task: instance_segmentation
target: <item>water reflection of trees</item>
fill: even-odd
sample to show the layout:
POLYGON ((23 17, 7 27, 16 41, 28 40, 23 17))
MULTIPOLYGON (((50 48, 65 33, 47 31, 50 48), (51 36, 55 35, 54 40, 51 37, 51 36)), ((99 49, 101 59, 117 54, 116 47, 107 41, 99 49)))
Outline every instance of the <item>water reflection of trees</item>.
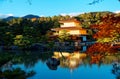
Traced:
POLYGON ((35 73, 36 72, 32 71, 27 72, 19 68, 13 68, 12 65, 13 65, 12 60, 14 59, 15 55, 15 54, 8 52, 10 53, 3 52, 5 53, 0 53, 0 79, 26 79, 26 78, 31 76, 35 74, 35 73))
POLYGON ((0 72, 0 79, 26 79, 26 78, 34 75, 36 73, 34 71, 26 72, 23 70, 19 68, 15 68, 17 69, 7 70, 9 69, 2 71, 1 69, 0 72))
POLYGON ((109 43, 96 43, 94 44, 88 48, 87 52, 86 50, 87 55, 91 57, 91 63, 97 63, 102 62, 102 59, 103 61, 105 56, 115 55, 119 53, 116 46, 111 46, 111 44, 109 43))
POLYGON ((115 61, 120 60, 120 55, 116 55, 118 54, 114 55, 113 54, 111 55, 106 55, 100 59, 95 61, 96 60, 94 60, 89 56, 84 53, 76 52, 71 53, 67 52, 62 52, 62 53, 64 57, 63 58, 60 52, 54 52, 54 55, 52 57, 60 60, 60 67, 65 68, 70 68, 68 69, 72 70, 79 67, 81 65, 88 66, 92 66, 94 64, 98 65, 98 67, 104 64, 108 64, 109 65, 113 63, 115 61), (94 61, 96 62, 93 62, 94 61))
POLYGON ((4 64, 11 60, 13 56, 14 55, 7 53, 0 53, 0 67, 4 64))
POLYGON ((117 53, 118 50, 114 49, 116 48, 110 45, 112 44, 106 43, 96 43, 94 44, 87 49, 86 53, 91 56, 98 55, 99 54, 100 55, 104 55, 113 54, 117 53))
POLYGON ((44 62, 53 55, 52 52, 41 53, 39 52, 23 51, 25 52, 19 53, 15 54, 17 53, 12 53, 10 52, 6 53, 7 52, 0 53, 0 66, 5 65, 3 64, 7 64, 8 61, 9 63, 9 61, 13 64, 23 64, 27 67, 32 67, 39 61, 44 62))
POLYGON ((30 68, 30 67, 34 67, 34 66, 38 61, 45 62, 47 59, 48 58, 52 56, 52 53, 46 53, 34 52, 28 51, 30 52, 27 51, 25 52, 24 52, 18 55, 16 55, 12 61, 14 64, 19 64, 17 63, 22 64, 26 65, 25 66, 25 67, 30 68))
POLYGON ((0 79, 2 78, 3 79, 3 78, 7 79, 5 78, 10 79, 25 79, 30 76, 34 75, 35 73, 33 70, 28 72, 25 71, 19 68, 14 68, 13 65, 22 64, 27 68, 34 67, 35 65, 38 61, 44 62, 48 59, 46 58, 50 58, 52 55, 53 54, 49 52, 45 53, 36 52, 28 51, 23 51, 25 52, 18 53, 8 52, 4 52, 0 53, 0 79))
POLYGON ((111 64, 112 63, 120 60, 120 55, 111 55, 109 56, 105 56, 102 60, 103 63, 106 64, 111 64))
POLYGON ((61 61, 55 58, 48 58, 48 61, 47 59, 46 63, 49 69, 53 70, 57 70, 58 65, 59 67, 60 62, 61 61))
POLYGON ((118 61, 117 61, 113 63, 112 73, 116 76, 116 79, 120 79, 120 62, 118 61))

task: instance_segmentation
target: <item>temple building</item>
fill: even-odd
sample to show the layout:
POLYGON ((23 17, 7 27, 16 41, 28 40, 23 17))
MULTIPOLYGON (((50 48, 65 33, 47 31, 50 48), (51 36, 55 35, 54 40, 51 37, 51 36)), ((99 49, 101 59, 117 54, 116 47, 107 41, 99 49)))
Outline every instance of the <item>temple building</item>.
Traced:
POLYGON ((83 41, 81 42, 87 41, 87 36, 88 34, 86 29, 82 28, 82 25, 78 20, 74 19, 71 19, 67 20, 59 21, 60 23, 60 27, 58 28, 52 28, 51 30, 55 32, 53 35, 56 36, 58 36, 63 30, 67 32, 65 33, 68 33, 70 36, 72 40, 79 41, 83 41))

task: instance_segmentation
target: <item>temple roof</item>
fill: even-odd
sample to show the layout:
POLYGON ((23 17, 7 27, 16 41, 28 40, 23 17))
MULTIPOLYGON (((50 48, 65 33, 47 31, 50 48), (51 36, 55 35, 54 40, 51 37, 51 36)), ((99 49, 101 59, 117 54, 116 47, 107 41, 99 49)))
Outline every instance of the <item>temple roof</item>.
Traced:
POLYGON ((59 27, 61 28, 56 28, 50 29, 54 31, 65 30, 86 30, 86 29, 79 27, 59 27))

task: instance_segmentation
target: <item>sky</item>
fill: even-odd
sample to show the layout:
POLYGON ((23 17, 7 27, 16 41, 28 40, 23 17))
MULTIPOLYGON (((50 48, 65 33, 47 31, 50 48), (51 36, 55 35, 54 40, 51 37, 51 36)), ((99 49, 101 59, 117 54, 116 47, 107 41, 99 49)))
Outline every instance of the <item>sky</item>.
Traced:
POLYGON ((31 0, 31 3, 33 4, 30 5, 27 0, 0 0, 0 17, 5 18, 3 17, 12 16, 20 16, 18 17, 24 16, 30 14, 32 14, 40 16, 47 16, 64 15, 75 15, 83 13, 93 12, 100 11, 107 11, 116 12, 120 12, 120 2, 117 0, 103 0, 103 1, 92 5, 88 5, 89 3, 93 1, 94 0, 31 0))

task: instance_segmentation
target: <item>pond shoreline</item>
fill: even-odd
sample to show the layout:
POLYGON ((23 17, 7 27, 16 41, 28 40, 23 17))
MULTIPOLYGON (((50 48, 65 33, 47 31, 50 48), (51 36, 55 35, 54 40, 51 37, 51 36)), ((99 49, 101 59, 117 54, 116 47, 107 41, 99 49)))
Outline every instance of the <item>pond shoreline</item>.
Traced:
POLYGON ((17 45, 5 46, 1 45, 0 47, 0 51, 3 50, 75 50, 76 48, 80 49, 80 47, 85 46, 89 46, 95 43, 94 41, 88 41, 84 42, 81 42, 77 44, 77 45, 76 47, 75 42, 70 43, 72 42, 61 42, 63 43, 59 42, 55 42, 51 45, 48 44, 50 43, 44 43, 46 44, 40 43, 35 43, 29 46, 24 47, 16 46, 17 45))

